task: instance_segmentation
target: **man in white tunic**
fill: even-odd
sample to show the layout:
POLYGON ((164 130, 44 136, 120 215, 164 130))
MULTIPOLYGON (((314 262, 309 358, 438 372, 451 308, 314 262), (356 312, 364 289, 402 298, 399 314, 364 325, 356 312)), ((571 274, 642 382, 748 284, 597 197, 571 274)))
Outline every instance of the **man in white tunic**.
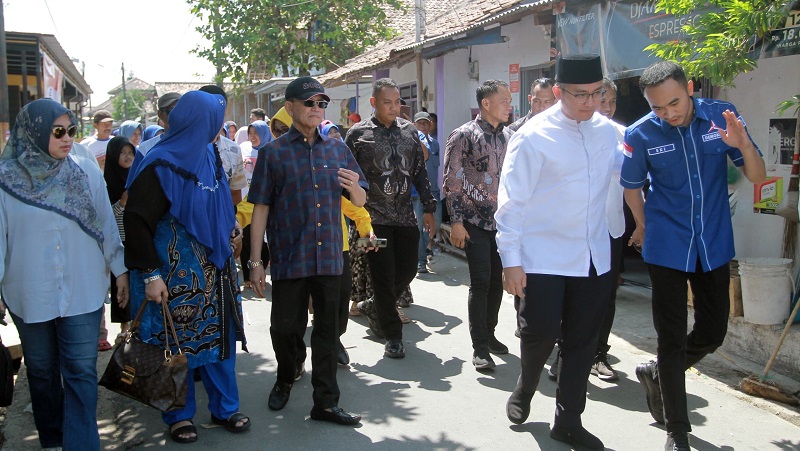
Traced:
POLYGON ((581 415, 585 407, 587 381, 594 357, 601 322, 606 310, 612 281, 610 277, 610 248, 605 206, 618 141, 614 127, 608 119, 595 111, 603 90, 601 61, 598 55, 570 55, 557 60, 554 92, 559 103, 532 118, 511 138, 501 174, 496 218, 498 248, 503 264, 504 287, 520 301, 518 318, 521 329, 521 376, 507 403, 507 417, 515 424, 524 423, 530 412, 530 401, 537 387, 543 367, 558 337, 562 339, 562 362, 556 397, 556 412, 550 437, 580 449, 604 449, 603 443, 581 426, 581 415))

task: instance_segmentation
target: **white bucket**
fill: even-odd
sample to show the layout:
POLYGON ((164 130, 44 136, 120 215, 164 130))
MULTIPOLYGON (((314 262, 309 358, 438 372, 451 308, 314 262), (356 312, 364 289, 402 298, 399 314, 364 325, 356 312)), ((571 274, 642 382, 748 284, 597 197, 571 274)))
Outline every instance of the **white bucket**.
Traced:
POLYGON ((791 275, 792 260, 784 258, 748 258, 739 258, 739 272, 741 276, 743 311, 745 320, 751 323, 767 325, 782 324, 787 320, 790 313, 790 304, 793 285, 793 279, 791 275))

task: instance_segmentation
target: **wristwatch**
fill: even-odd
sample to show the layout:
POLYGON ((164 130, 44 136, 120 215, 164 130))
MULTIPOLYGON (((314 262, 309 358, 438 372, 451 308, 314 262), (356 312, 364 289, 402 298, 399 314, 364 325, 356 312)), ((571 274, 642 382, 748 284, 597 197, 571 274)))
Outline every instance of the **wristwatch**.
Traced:
POLYGON ((250 260, 247 261, 247 267, 250 269, 254 269, 252 268, 263 266, 263 261, 260 260, 255 262, 250 260))
POLYGON ((144 279, 144 284, 147 285, 152 282, 156 280, 160 280, 161 279, 161 275, 160 274, 156 274, 156 275, 145 278, 144 279))

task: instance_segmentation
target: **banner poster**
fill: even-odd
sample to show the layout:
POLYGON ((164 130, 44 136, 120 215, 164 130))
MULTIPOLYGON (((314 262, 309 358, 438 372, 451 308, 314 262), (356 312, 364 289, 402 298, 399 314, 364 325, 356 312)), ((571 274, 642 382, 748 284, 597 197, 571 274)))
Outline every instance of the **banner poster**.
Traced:
POLYGON ((62 83, 63 75, 61 71, 51 59, 46 54, 42 53, 42 76, 44 88, 44 96, 60 103, 62 102, 62 83))
POLYGON ((769 120, 768 147, 767 151, 763 152, 765 161, 768 168, 773 168, 779 165, 786 165, 788 170, 792 163, 796 136, 797 118, 773 118, 769 120))
POLYGON ((793 10, 789 12, 783 27, 771 30, 770 34, 766 36, 762 39, 761 58, 768 58, 800 54, 800 1, 793 4, 793 10))
POLYGON ((691 23, 699 16, 713 10, 709 8, 679 17, 662 12, 656 12, 657 1, 633 1, 629 0, 598 2, 592 2, 588 0, 569 1, 562 14, 556 15, 558 54, 593 53, 601 54, 606 74, 613 79, 639 76, 645 68, 659 60, 644 49, 651 44, 673 41, 682 37, 682 27, 691 23))

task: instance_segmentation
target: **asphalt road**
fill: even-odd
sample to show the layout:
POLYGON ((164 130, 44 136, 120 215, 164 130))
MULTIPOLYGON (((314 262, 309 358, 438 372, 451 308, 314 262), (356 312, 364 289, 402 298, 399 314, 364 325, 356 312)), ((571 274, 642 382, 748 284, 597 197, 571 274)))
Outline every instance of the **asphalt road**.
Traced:
MULTIPOLYGON (((505 403, 519 373, 518 343, 513 334, 515 323, 512 299, 507 295, 502 306, 497 336, 511 348, 511 354, 494 358, 498 365, 494 371, 479 374, 472 366, 467 317, 468 276, 464 260, 443 254, 431 265, 433 273, 418 277, 411 285, 416 303, 405 311, 413 322, 403 327, 407 358, 399 360, 383 358, 383 343, 370 337, 364 318, 353 319, 343 340, 351 356, 351 365, 339 367, 340 407, 363 415, 361 427, 351 428, 313 421, 308 417, 312 404, 309 374, 295 384, 287 408, 277 413, 267 409, 267 396, 275 381, 276 366, 268 332, 271 302, 255 299, 250 291, 245 292, 244 310, 250 353, 237 353, 237 370, 242 412, 250 416, 253 426, 249 432, 234 435, 218 427, 211 427, 203 389, 198 390, 199 441, 193 445, 178 445, 170 440, 158 413, 101 388, 98 418, 103 449, 161 449, 256 450, 375 449, 386 450, 565 450, 570 448, 548 438, 555 407, 555 383, 543 376, 527 423, 515 427, 505 417, 505 403)), ((712 355, 686 374, 693 449, 703 450, 800 450, 800 411, 749 397, 730 386, 747 374, 746 363, 736 357, 712 355)), ((617 316, 611 340, 611 360, 622 379, 612 384, 590 377, 587 407, 582 419, 585 427, 602 439, 608 450, 663 450, 666 431, 654 422, 647 411, 643 391, 634 374, 635 365, 653 357, 656 342, 649 307, 649 292, 645 288, 625 284, 619 290, 617 316)), ((29 402, 26 380, 22 374, 3 430, 6 450, 39 449, 31 413, 23 411, 29 402)), ((110 353, 102 353, 98 366, 101 373, 110 353)))

